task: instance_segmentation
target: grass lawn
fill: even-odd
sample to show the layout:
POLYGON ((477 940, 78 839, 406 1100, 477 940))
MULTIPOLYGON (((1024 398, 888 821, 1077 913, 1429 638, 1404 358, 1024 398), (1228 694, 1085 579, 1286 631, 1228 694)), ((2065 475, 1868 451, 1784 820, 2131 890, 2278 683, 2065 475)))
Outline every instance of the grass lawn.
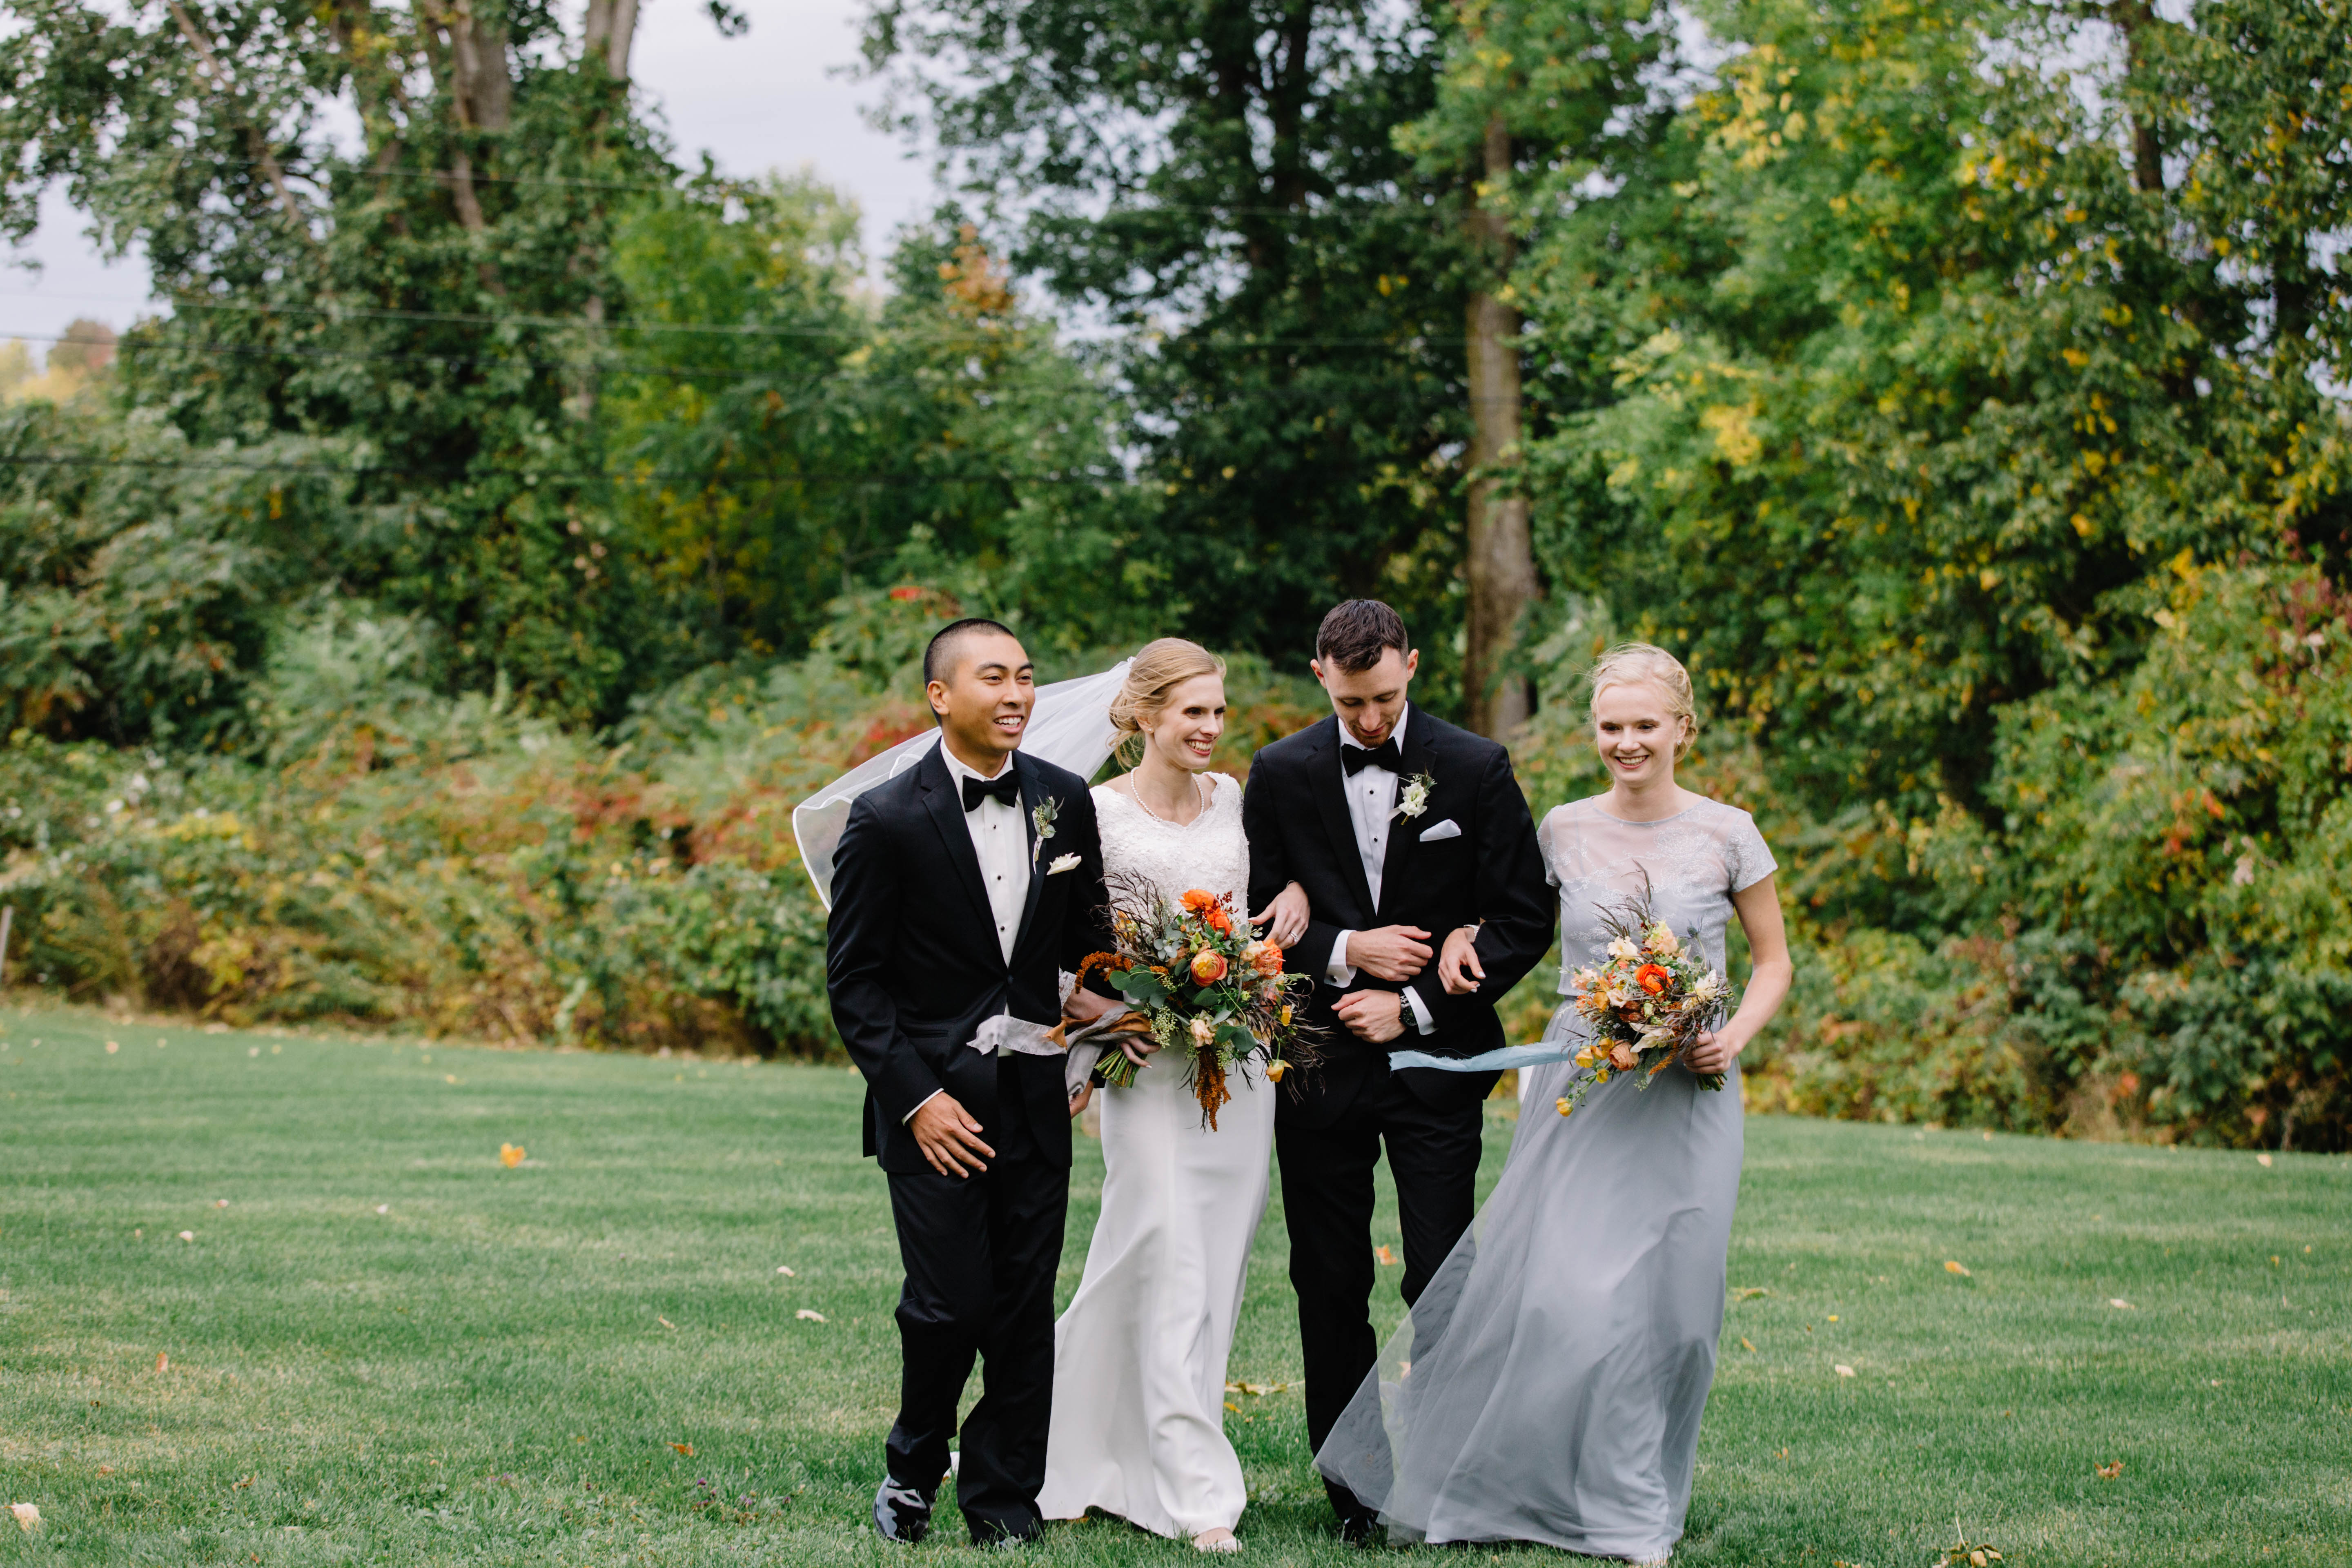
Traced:
MULTIPOLYGON (((47 1522, 37 1535, 0 1523, 0 1563, 781 1563, 978 1561, 951 1529, 908 1555, 864 1531, 895 1389, 897 1267, 882 1180, 856 1153, 857 1079, 844 1069, 395 1045, 108 1021, 96 1013, 0 1011, 0 1502, 37 1502, 47 1522)), ((1696 1564, 1927 1564, 1958 1530, 2023 1564, 2346 1563, 2352 1542, 2352 1160, 2177 1152, 1763 1118, 1752 1119, 1721 1368, 1709 1407, 1688 1534, 1676 1560, 1696 1564)), ((1250 1561, 1302 1564, 1361 1561, 1330 1538, 1295 1390, 1234 1396, 1229 1422, 1255 1500, 1242 1526, 1250 1561)), ((1279 1210, 1263 1226, 1233 1376, 1273 1386, 1299 1375, 1279 1210)), ((1034 1561, 1191 1562, 1188 1550, 1097 1521, 1055 1529, 1034 1561)), ((1082 1146, 1061 1289, 1075 1290, 1099 1177, 1098 1149, 1082 1146)), ((1496 1104, 1485 1176, 1498 1173, 1511 1124, 1496 1104)), ((1395 1319, 1394 1270, 1383 1270, 1382 1328, 1395 1319)))

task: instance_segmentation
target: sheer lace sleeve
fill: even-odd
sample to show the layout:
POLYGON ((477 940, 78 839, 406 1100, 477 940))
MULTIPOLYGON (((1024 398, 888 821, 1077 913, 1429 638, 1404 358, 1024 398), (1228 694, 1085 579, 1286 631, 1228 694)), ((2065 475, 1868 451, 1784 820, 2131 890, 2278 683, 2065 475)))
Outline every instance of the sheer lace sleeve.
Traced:
POLYGON ((1561 884, 1556 864, 1554 835, 1564 813, 1565 807, 1555 807, 1545 815, 1538 826, 1538 832, 1539 852, 1544 867, 1547 880, 1555 889, 1561 884))
POLYGON ((1742 891, 1775 873, 1778 868, 1777 862, 1749 813, 1738 811, 1726 848, 1726 858, 1730 874, 1730 887, 1734 892, 1742 891))

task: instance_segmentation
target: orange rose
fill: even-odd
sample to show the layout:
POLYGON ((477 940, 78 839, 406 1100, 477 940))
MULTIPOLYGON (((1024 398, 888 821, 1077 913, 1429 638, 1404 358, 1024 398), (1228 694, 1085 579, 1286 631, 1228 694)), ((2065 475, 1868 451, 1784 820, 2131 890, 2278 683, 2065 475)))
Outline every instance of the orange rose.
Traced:
POLYGON ((1181 906, 1186 911, 1197 914, 1202 913, 1215 906, 1218 901, 1215 896, 1204 890, 1195 889, 1182 893, 1181 900, 1181 906))
POLYGON ((1252 965, 1259 975, 1269 977, 1280 974, 1284 972, 1285 961, 1283 949, 1276 942, 1264 942, 1254 945, 1250 956, 1252 965))
POLYGON ((1609 1054, 1612 1065, 1620 1070, 1628 1070, 1637 1065, 1639 1058, 1630 1046, 1622 1043, 1613 1044, 1609 1054))
POLYGON ((1653 996, 1663 994, 1672 981, 1671 973, 1662 966, 1654 963, 1642 965, 1634 973, 1635 984, 1653 996))
POLYGON ((1213 984, 1223 979, 1227 973, 1228 965, 1223 956, 1212 951, 1202 951, 1192 959, 1190 971, 1196 983, 1205 985, 1213 984))
POLYGON ((1222 905, 1213 905, 1203 914, 1204 924, 1222 933, 1230 933, 1232 921, 1222 905))

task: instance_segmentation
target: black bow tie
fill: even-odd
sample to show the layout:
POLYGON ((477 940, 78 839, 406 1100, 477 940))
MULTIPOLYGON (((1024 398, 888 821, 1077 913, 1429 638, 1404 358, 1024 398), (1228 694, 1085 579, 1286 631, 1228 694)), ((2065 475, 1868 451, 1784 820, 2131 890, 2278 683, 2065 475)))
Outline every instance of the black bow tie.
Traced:
POLYGON ((963 776, 961 789, 963 809, 968 813, 975 809, 985 800, 992 798, 1007 806, 1016 806, 1019 794, 1019 782, 1016 770, 1009 765, 998 778, 984 781, 971 776, 963 776))
POLYGON ((1400 774, 1403 772, 1401 752, 1392 734, 1377 747, 1366 748, 1357 745, 1342 745, 1341 752, 1344 770, 1350 778, 1366 766, 1378 766, 1400 774))

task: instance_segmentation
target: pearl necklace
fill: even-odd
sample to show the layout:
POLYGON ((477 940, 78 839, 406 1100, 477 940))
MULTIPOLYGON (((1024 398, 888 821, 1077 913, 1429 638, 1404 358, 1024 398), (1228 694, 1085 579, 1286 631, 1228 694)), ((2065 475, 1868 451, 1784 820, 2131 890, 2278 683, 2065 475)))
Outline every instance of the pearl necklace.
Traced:
MULTIPOLYGON (((1183 827, 1191 824, 1179 824, 1153 810, 1142 797, 1140 790, 1131 785, 1130 797, 1154 820, 1167 826, 1183 827)), ((1201 774, 1192 774, 1197 797, 1203 812, 1208 808, 1209 802, 1202 796, 1203 783, 1201 774)))

